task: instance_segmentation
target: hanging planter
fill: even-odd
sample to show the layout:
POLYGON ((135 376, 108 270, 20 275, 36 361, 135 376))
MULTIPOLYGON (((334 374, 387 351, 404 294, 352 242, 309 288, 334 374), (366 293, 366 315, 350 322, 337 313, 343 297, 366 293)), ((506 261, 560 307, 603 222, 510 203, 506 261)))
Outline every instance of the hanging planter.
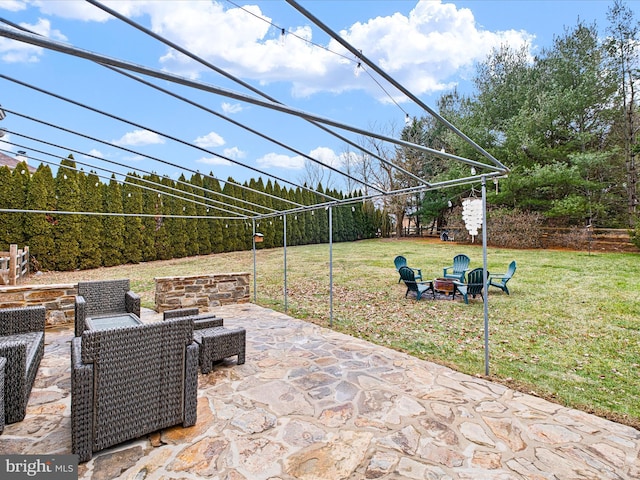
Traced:
POLYGON ((468 198, 462 201, 463 208, 462 213, 462 217, 466 227, 472 237, 472 242, 474 237, 478 235, 478 231, 482 226, 483 221, 482 200, 477 198, 468 198))

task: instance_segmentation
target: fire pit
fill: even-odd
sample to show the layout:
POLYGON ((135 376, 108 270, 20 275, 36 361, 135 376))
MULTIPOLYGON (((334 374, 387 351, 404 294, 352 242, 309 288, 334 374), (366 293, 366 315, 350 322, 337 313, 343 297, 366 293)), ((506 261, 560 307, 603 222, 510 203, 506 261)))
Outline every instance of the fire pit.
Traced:
POLYGON ((454 292, 455 286, 453 279, 442 278, 438 278, 434 280, 434 290, 438 292, 444 293, 448 295, 454 292))

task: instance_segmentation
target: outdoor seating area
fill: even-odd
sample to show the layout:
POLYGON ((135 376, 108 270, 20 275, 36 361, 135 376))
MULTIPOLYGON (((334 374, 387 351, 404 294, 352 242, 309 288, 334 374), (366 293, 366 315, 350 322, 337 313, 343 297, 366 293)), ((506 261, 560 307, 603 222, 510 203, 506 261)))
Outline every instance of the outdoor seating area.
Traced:
MULTIPOLYGON (((197 417, 194 425, 186 428, 180 423, 94 452, 91 459, 79 466, 78 479, 117 478, 247 478, 259 480, 272 478, 334 480, 352 478, 547 478, 552 471, 556 478, 630 479, 639 477, 640 438, 637 430, 472 376, 309 323, 253 304, 238 304, 210 309, 229 328, 245 327, 249 362, 239 366, 234 359, 225 360, 209 373, 197 376, 197 417)), ((37 376, 24 420, 7 426, 0 438, 0 450, 6 454, 71 454, 70 345, 75 339, 71 325, 47 329, 44 359, 37 376)), ((144 324, 164 323, 160 314, 144 309, 140 317, 144 324)))
POLYGON ((443 275, 432 280, 423 280, 422 275, 422 269, 407 267, 405 256, 398 256, 393 260, 400 275, 400 281, 404 281, 407 288, 405 299, 411 293, 415 296, 416 300, 420 300, 425 292, 431 292, 431 299, 448 298, 454 301, 457 293, 461 297, 465 304, 469 304, 469 297, 475 299, 478 295, 482 300, 487 292, 490 285, 500 289, 508 295, 509 293, 507 283, 514 275, 516 268, 516 262, 512 261, 509 266, 507 272, 498 274, 491 274, 487 271, 487 284, 485 289, 483 269, 479 268, 470 269, 471 258, 464 254, 454 255, 452 265, 443 268, 443 275))
MULTIPOLYGON (((237 355, 237 365, 244 364, 246 331, 243 327, 227 328, 223 326, 223 319, 207 313, 200 314, 197 307, 165 311, 161 321, 143 322, 140 316, 140 296, 131 291, 128 279, 103 281, 79 282, 72 338, 70 342, 71 453, 77 454, 81 463, 90 460, 94 453, 116 445, 177 424, 187 427, 194 425, 197 417, 197 397, 198 367, 205 373, 211 372, 217 362, 237 355)), ((24 420, 27 405, 44 351, 46 310, 43 305, 0 309, 0 433, 6 425, 24 420)))

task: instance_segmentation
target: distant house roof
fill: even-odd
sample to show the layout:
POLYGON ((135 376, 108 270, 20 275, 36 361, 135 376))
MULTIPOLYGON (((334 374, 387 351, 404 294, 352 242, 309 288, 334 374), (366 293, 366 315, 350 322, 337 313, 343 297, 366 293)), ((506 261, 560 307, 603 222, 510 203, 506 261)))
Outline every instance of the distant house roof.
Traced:
MULTIPOLYGON (((7 155, 0 152, 0 166, 4 166, 5 165, 9 167, 9 169, 13 170, 18 164, 19 160, 14 157, 11 157, 7 155)), ((30 173, 34 173, 37 169, 28 164, 28 168, 30 173)))

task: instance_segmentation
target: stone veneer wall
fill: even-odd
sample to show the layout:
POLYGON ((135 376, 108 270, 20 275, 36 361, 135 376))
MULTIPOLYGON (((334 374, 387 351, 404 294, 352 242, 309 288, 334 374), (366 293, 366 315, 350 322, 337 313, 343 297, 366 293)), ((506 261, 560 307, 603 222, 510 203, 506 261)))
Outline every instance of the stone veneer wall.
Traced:
POLYGON ((13 308, 34 305, 44 305, 47 311, 46 318, 46 326, 54 326, 74 322, 75 312, 75 298, 77 294, 77 284, 53 284, 51 285, 34 285, 6 286, 0 287, 0 308, 13 308))
MULTIPOLYGON (((246 273, 229 273, 182 277, 170 277, 156 278, 156 311, 161 312, 168 309, 197 306, 204 310, 209 307, 237 303, 248 303, 250 299, 249 282, 250 275, 246 273)), ((44 285, 0 286, 0 308, 13 308, 32 305, 44 305, 47 311, 46 326, 51 327, 74 322, 75 312, 75 298, 77 294, 77 284, 54 284, 44 285)))
POLYGON ((199 307, 204 309, 211 307, 239 303, 248 303, 250 299, 250 290, 249 285, 250 273, 229 273, 223 274, 199 275, 179 277, 167 277, 155 278, 155 299, 156 311, 161 312, 172 309, 191 307, 199 307))

